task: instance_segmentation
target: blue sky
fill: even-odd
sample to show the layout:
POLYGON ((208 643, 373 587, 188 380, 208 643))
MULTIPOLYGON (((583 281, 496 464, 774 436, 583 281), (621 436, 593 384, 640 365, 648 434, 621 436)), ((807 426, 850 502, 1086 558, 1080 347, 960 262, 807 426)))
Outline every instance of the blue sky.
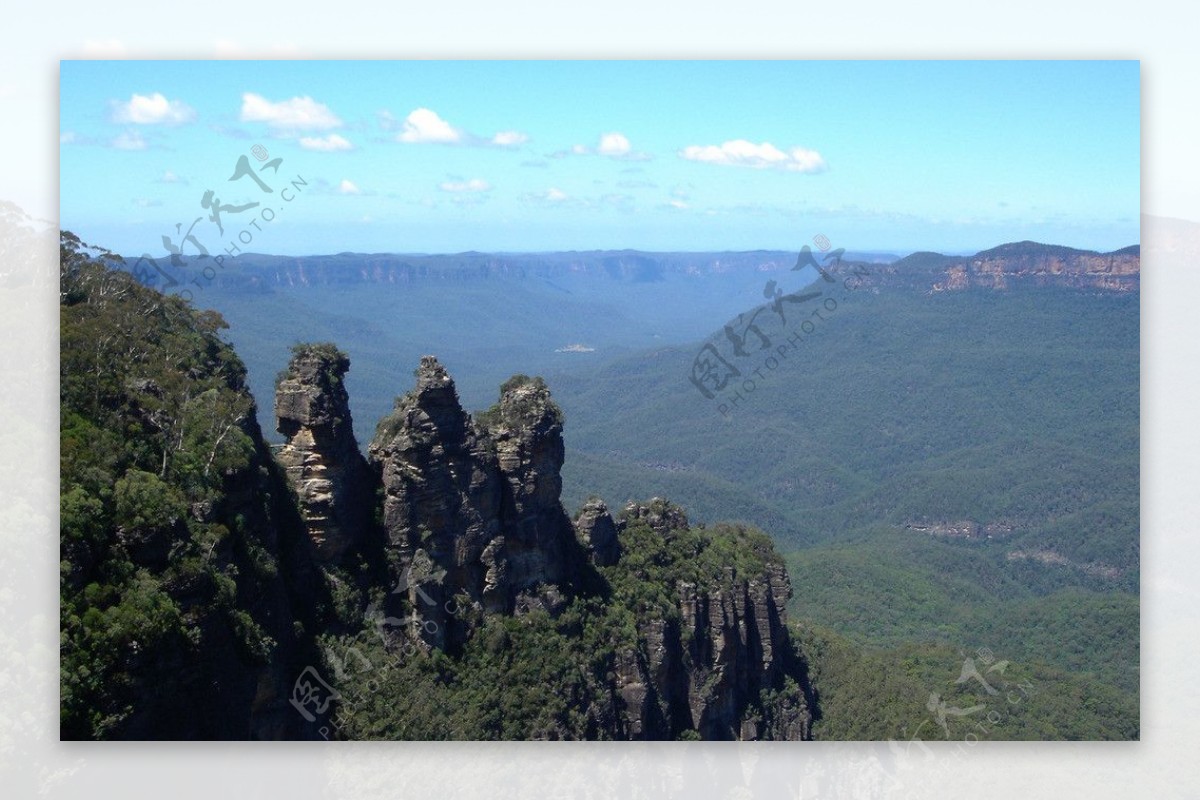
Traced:
POLYGON ((130 255, 162 255, 164 234, 178 242, 177 225, 214 254, 229 248, 268 253, 531 251, 586 249, 700 250, 795 249, 819 233, 848 250, 971 252, 1009 241, 1028 239, 1106 251, 1139 241, 1140 103, 1138 62, 651 62, 63 61, 61 67, 61 225, 90 241, 130 255), (230 180, 241 157, 270 193, 248 175, 230 180), (211 217, 212 205, 222 206, 221 231, 211 217))

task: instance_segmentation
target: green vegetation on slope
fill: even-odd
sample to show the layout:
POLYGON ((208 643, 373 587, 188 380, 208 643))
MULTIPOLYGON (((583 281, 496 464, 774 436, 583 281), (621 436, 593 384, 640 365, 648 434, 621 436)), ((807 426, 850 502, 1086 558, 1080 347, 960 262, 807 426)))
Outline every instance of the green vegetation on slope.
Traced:
MULTIPOLYGON (((907 650, 947 655, 986 646, 1062 689, 1061 701, 1040 707, 1047 718, 1020 733, 1054 731, 1057 736, 1127 736, 1136 731, 1138 671, 1138 296, 1048 289, 927 295, 891 290, 854 293, 726 419, 686 379, 695 348, 665 347, 597 365, 602 354, 544 356, 551 333, 574 330, 589 302, 550 303, 546 289, 497 298, 495 282, 472 286, 412 285, 401 303, 374 288, 299 290, 268 303, 266 295, 221 297, 248 327, 234 334, 257 362, 278 365, 292 326, 340 342, 362 368, 349 380, 380 390, 380 409, 391 405, 398 337, 412 354, 427 352, 430 331, 470 367, 462 372, 488 386, 515 354, 546 375, 568 416, 565 501, 573 506, 595 490, 612 504, 656 493, 676 499, 701 520, 739 519, 764 527, 786 551, 796 593, 791 614, 836 629, 850 660, 888 660, 907 650), (974 539, 927 532, 966 521, 992 533, 974 539), (1090 717, 1098 698, 1111 709, 1104 727, 1090 717)), ((191 507, 200 463, 183 470, 202 444, 166 456, 155 429, 138 429, 142 457, 109 467, 103 459, 129 446, 84 427, 71 436, 104 445, 71 463, 71 483, 64 472, 63 520, 77 547, 119 527, 153 533, 191 507), (111 484, 110 497, 85 481, 90 469, 111 484), (171 476, 150 455, 166 459, 171 476)), ((156 633, 177 631, 172 596, 134 573, 115 581, 125 594, 94 593, 97 606, 156 633), (113 598, 137 599, 126 615, 113 598)), ((863 736, 840 699, 874 698, 873 672, 851 666, 825 672, 823 737, 863 736)), ((649 301, 628 294, 606 300, 622 334, 611 341, 617 349, 641 346, 659 322, 649 301), (640 315, 645 327, 634 332, 628 322, 640 315)), ((71 390, 76 407, 87 410, 85 392, 112 392, 82 377, 71 390)), ((83 318, 74 343, 101 347, 83 318)), ((697 305, 698 324, 711 331, 721 324, 697 305)), ((64 466, 74 422, 64 413, 64 466)), ((71 369, 99 374, 99 356, 71 369)), ((889 726, 870 726, 871 736, 896 736, 889 726)), ((360 403, 373 394, 350 389, 360 403)), ((361 414, 360 426, 381 415, 361 414)), ((684 297, 701 297, 700 283, 684 297)), ((535 624, 558 631, 554 620, 535 624)))
POLYGON ((905 751, 916 741, 1041 740, 1132 740, 1140 737, 1137 697, 1112 686, 1035 661, 1017 659, 1005 651, 985 645, 962 648, 930 644, 905 644, 887 650, 858 647, 827 628, 809 625, 796 626, 799 649, 806 655, 821 717, 814 723, 814 739, 837 740, 892 740, 905 751))
MULTIPOLYGON (((640 520, 627 525, 620 533, 622 557, 615 565, 599 568, 600 584, 595 595, 577 597, 553 614, 539 607, 517 616, 490 615, 475 621, 478 626, 459 655, 399 646, 370 628, 352 636, 325 638, 326 661, 344 700, 326 735, 349 739, 612 739, 616 716, 614 682, 622 661, 648 663, 663 658, 652 649, 672 646, 668 637, 650 641, 647 632, 659 624, 681 625, 677 585, 686 581, 701 594, 730 590, 731 583, 760 575, 769 564, 782 564, 765 533, 742 526, 678 527, 659 532, 640 520)), ((750 712, 770 721, 786 706, 804 703, 802 687, 789 674, 778 688, 765 688, 750 712)), ((696 667, 685 636, 678 678, 696 667)), ((692 739, 698 733, 675 722, 671 738, 692 739)), ((789 656, 789 670, 804 675, 798 653, 789 656)), ((651 510, 668 510, 664 501, 650 501, 651 510)), ((713 688, 722 676, 712 676, 713 688)))
POLYGON ((551 375, 559 399, 576 424, 569 429, 563 493, 574 503, 587 488, 614 503, 634 491, 670 494, 701 519, 742 519, 767 528, 786 551, 795 593, 790 614, 835 630, 861 647, 991 647, 1000 653, 1062 672, 1095 691, 1127 693, 1122 709, 1138 719, 1138 297, 1042 289, 1007 292, 852 294, 795 353, 766 375, 727 418, 685 379, 694 352, 669 348, 614 362, 587 376, 551 375))
POLYGON ((284 497, 270 495, 272 468, 253 422, 254 403, 245 389, 243 364, 216 333, 225 325, 215 312, 196 312, 181 301, 138 286, 127 274, 107 269, 106 258, 65 232, 61 252, 61 734, 66 740, 129 737, 251 737, 250 703, 259 691, 258 674, 269 664, 287 664, 293 644, 293 620, 285 602, 279 558, 284 497))

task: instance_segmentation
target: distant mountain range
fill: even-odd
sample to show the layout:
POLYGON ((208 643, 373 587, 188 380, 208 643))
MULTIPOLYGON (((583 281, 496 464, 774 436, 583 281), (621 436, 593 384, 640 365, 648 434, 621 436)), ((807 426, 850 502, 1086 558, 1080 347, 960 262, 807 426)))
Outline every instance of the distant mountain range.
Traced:
MULTIPOLYGON (((797 262, 797 252, 763 250, 739 252, 649 252, 624 250, 541 253, 378 254, 344 253, 295 257, 248 253, 222 259, 214 277, 202 278, 205 267, 211 271, 218 254, 180 258, 175 266, 162 257, 154 265, 144 259, 126 257, 130 269, 142 269, 150 285, 169 290, 196 280, 222 288, 264 292, 277 287, 348 285, 365 283, 406 284, 424 280, 470 281, 508 278, 535 279, 558 282, 564 279, 606 279, 622 283, 656 283, 674 276, 737 276, 790 271, 797 262)), ((887 285, 903 285, 937 291, 975 287, 1001 289, 1025 285, 1048 285, 1123 291, 1137 288, 1140 269, 1140 246, 1133 245, 1107 254, 1027 241, 1001 245, 966 257, 921 251, 901 258, 887 252, 815 251, 812 256, 828 264, 835 259, 880 266, 875 279, 887 285)), ((570 286, 550 285, 567 293, 570 286)))

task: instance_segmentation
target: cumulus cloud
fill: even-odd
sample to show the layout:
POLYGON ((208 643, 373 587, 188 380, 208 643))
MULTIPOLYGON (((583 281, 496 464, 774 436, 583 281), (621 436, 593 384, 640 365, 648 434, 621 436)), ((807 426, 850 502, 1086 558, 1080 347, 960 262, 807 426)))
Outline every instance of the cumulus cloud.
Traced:
POLYGON ((325 130, 341 127, 342 121, 325 105, 308 96, 299 96, 286 100, 273 102, 260 95, 247 92, 242 95, 242 105, 239 119, 243 122, 263 122, 273 128, 288 130, 325 130))
POLYGON ((595 154, 612 158, 633 161, 645 161, 651 158, 648 154, 633 150, 630 140, 623 134, 619 132, 610 132, 601 134, 598 144, 594 147, 581 144, 574 144, 569 151, 559 151, 549 154, 551 158, 562 158, 568 155, 590 155, 595 154))
POLYGON ((439 187, 442 191, 456 193, 473 193, 490 191, 492 187, 488 182, 481 179, 471 179, 466 181, 447 181, 440 184, 439 187))
POLYGON ((409 143, 458 143, 464 140, 464 133, 450 124, 433 111, 427 108, 418 108, 411 112, 403 122, 401 132, 397 137, 398 141, 409 143))
POLYGON ((166 170, 158 180, 157 183, 170 184, 180 184, 185 185, 189 182, 170 170, 166 170))
POLYGON ((413 144, 428 143, 515 148, 529 141, 529 135, 515 130, 504 130, 487 137, 476 135, 453 125, 431 109, 422 107, 412 110, 401 123, 387 110, 378 113, 379 126, 386 131, 400 130, 395 139, 400 142, 413 144))
POLYGON ((361 194, 361 191, 354 183, 347 179, 343 179, 340 183, 337 190, 339 194, 354 195, 361 194))
POLYGON ((110 145, 114 148, 122 150, 135 151, 145 150, 147 147, 147 143, 140 133, 135 130, 131 131, 126 131, 111 140, 110 145))
POLYGON ((521 132, 509 130, 496 133, 491 140, 493 144, 502 147, 516 147, 529 141, 529 136, 521 132))
POLYGON ((180 100, 169 100, 162 94, 157 92, 150 95, 133 94, 128 102, 113 101, 111 108, 111 120, 116 123, 129 124, 161 124, 176 125, 190 122, 195 119, 195 110, 180 100))
POLYGON ((768 142, 758 144, 742 139, 725 141, 722 145, 691 145, 678 152, 679 156, 687 160, 729 166, 738 166, 759 169, 770 169, 806 173, 822 172, 828 166, 817 151, 798 147, 783 151, 768 142))
POLYGON ((632 149, 628 138, 618 132, 602 133, 597 151, 600 155, 615 156, 624 156, 630 153, 632 149))
POLYGON ((331 134, 325 137, 300 137, 299 142, 300 146, 305 149, 325 152, 348 151, 354 148, 353 144, 338 134, 331 134))

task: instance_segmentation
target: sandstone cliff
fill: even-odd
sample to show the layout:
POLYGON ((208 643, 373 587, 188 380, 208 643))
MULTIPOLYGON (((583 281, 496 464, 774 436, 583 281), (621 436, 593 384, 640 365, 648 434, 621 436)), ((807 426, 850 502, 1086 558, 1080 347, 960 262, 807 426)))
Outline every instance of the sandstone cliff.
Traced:
MULTIPOLYGON (((556 618, 575 599, 592 599, 596 617, 591 626, 612 629, 611 647, 587 658, 604 667, 580 713, 593 735, 621 739, 670 739, 689 734, 707 739, 808 738, 812 718, 803 663, 788 635, 785 608, 792 591, 783 565, 766 538, 732 526, 713 530, 690 526, 683 510, 661 499, 625 507, 618 523, 598 498, 587 502, 572 523, 561 506, 562 415, 542 379, 517 376, 505 383, 496 406, 473 417, 461 407, 452 379, 434 357, 422 358, 414 386, 379 425, 368 456, 381 484, 390 591, 376 617, 391 651, 411 645, 458 654, 468 651, 490 615, 511 619, 540 614, 556 618), (632 612, 633 629, 622 629, 613 621, 632 612)), ((542 736, 582 736, 569 727, 553 729, 542 736)))
POLYGON ((1030 242, 1020 242, 1000 246, 952 263, 944 268, 932 287, 933 291, 960 290, 971 288, 1003 290, 1026 286, 1051 286, 1124 292, 1138 289, 1140 278, 1140 248, 1134 247, 1104 254, 1030 242))
POLYGON ((332 345, 299 346, 277 385, 275 404, 278 431, 287 439, 276 455, 298 497, 302 516, 319 561, 335 564, 347 550, 360 542, 370 519, 371 495, 367 468, 354 436, 348 396, 343 380, 350 365, 349 359, 332 345))
MULTIPOLYGON (((668 739, 690 730, 707 740, 750 739, 808 739, 812 720, 804 670, 786 627, 786 603, 793 593, 783 564, 768 557, 747 572, 732 565, 717 565, 718 574, 705 580, 677 581, 672 601, 679 614, 638 621, 641 646, 620 651, 615 673, 622 733, 629 738, 668 739)), ((622 528, 645 526, 664 539, 685 536, 690 526, 682 510, 659 498, 646 504, 632 503, 624 511, 622 528)))
POLYGON ((383 519, 394 589, 385 608, 393 617, 409 609, 411 630, 432 646, 455 648, 470 635, 470 616, 461 613, 463 607, 488 612, 512 613, 523 594, 553 591, 570 575, 569 551, 577 547, 572 527, 559 501, 563 455, 561 415, 541 380, 514 380, 505 384, 499 404, 477 422, 462 409, 452 379, 434 357, 424 357, 416 373, 416 389, 398 399, 394 412, 381 422, 368 453, 383 485, 383 519))

